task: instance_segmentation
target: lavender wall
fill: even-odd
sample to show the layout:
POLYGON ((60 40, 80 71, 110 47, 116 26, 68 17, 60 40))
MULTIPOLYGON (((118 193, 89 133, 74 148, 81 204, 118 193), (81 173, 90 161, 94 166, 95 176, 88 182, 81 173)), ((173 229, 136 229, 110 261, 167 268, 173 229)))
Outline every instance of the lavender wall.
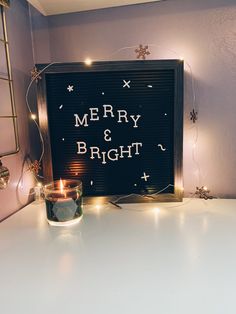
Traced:
POLYGON ((151 58, 155 59, 164 58, 176 58, 176 55, 182 56, 191 65, 196 86, 196 105, 199 110, 198 128, 193 127, 189 120, 189 112, 193 106, 190 70, 186 65, 185 97, 184 152, 184 183, 186 195, 195 190, 195 186, 201 184, 207 185, 215 195, 223 197, 236 197, 236 148, 234 144, 236 139, 235 131, 236 109, 235 103, 236 95, 235 83, 236 75, 236 37, 235 33, 236 23, 236 7, 235 0, 169 0, 157 3, 117 8, 73 14, 68 14, 49 17, 44 17, 34 9, 28 10, 28 6, 25 0, 14 0, 7 13, 9 37, 14 81, 16 105, 18 117, 21 151, 17 155, 5 158, 4 163, 11 170, 11 184, 6 190, 0 192, 0 220, 18 209, 28 202, 28 195, 30 188, 35 184, 30 172, 25 172, 24 176, 23 187, 17 191, 16 187, 20 177, 24 158, 28 154, 34 156, 38 149, 38 135, 28 118, 24 96, 29 79, 29 72, 33 65, 34 61, 40 63, 54 61, 82 61, 88 56, 96 60, 118 60, 135 58, 133 47, 112 55, 113 52, 123 47, 139 45, 139 43, 150 44, 151 58), (195 158, 192 158, 194 139, 197 135, 197 141, 195 152, 195 158), (34 50, 32 50, 31 31, 31 23, 33 31, 34 50), (199 178, 198 164, 200 168, 200 183, 199 178))
POLYGON ((29 5, 30 18, 32 31, 33 52, 34 58, 37 62, 38 63, 42 63, 44 62, 49 63, 51 59, 50 42, 49 34, 48 17, 44 16, 36 9, 33 6, 29 5))
MULTIPOLYGON (((195 191, 195 187, 199 185, 207 185, 215 195, 222 197, 236 197, 236 148, 234 144, 236 140, 235 130, 236 108, 235 104, 236 94, 235 84, 236 74, 236 37, 235 33, 236 23, 236 7, 235 0, 168 0, 164 2, 94 11, 82 13, 61 15, 48 17, 50 48, 52 61, 82 61, 88 56, 96 60, 102 60, 135 59, 134 48, 124 50, 112 56, 113 52, 123 47, 139 45, 139 43, 150 44, 151 58, 155 59, 164 58, 174 58, 181 55, 191 66, 195 82, 196 96, 196 106, 199 111, 199 118, 196 129, 189 120, 189 113, 192 109, 193 103, 190 70, 186 64, 185 87, 185 113, 184 136, 184 185, 186 194, 195 191), (198 141, 193 149, 196 137, 198 141)), ((42 49, 42 44, 47 46, 47 40, 36 42, 35 50, 42 49)), ((39 58, 39 62, 47 62, 50 60, 39 58)))
MULTIPOLYGON (((29 131, 32 127, 29 122, 28 114, 25 103, 25 96, 26 88, 30 80, 29 73, 34 64, 33 59, 31 38, 29 12, 27 2, 23 0, 18 0, 16 1, 12 1, 11 8, 7 12, 7 22, 11 61, 13 74, 15 99, 18 118, 19 135, 21 148, 19 153, 15 155, 7 157, 2 160, 4 164, 9 168, 11 175, 10 186, 5 190, 0 190, 0 220, 9 215, 23 206, 30 200, 28 196, 30 188, 35 184, 31 174, 28 172, 24 173, 23 180, 23 186, 18 189, 16 188, 22 172, 24 159, 27 154, 34 154, 31 146, 30 148, 29 131)), ((24 171, 27 171, 27 166, 25 164, 24 171)), ((32 133, 35 131, 32 128, 32 133)))

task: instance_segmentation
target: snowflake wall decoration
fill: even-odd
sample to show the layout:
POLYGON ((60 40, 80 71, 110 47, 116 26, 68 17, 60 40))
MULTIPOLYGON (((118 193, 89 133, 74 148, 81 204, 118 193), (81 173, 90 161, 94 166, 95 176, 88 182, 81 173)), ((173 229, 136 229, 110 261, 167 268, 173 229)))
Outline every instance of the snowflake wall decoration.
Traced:
POLYGON ((0 0, 0 5, 4 6, 8 8, 10 7, 10 0, 0 0))
POLYGON ((43 78, 38 74, 41 72, 38 71, 36 65, 31 71, 31 78, 33 81, 34 79, 36 83, 39 83, 37 82, 43 78))
POLYGON ((3 165, 0 159, 0 190, 5 189, 7 186, 9 182, 10 177, 10 173, 8 168, 4 166, 3 165))
POLYGON ((29 170, 31 171, 36 175, 38 175, 41 168, 40 162, 37 160, 36 160, 29 165, 29 170))
POLYGON ((194 123, 197 121, 198 117, 198 112, 193 109, 190 113, 190 120, 194 123))
POLYGON ((137 54, 137 59, 141 59, 145 60, 146 59, 146 55, 150 55, 150 52, 148 50, 148 46, 147 44, 144 48, 142 44, 141 45, 140 43, 139 48, 135 49, 135 53, 137 54))
POLYGON ((207 189, 207 187, 203 186, 202 187, 198 188, 200 187, 196 187, 196 189, 195 196, 196 194, 199 198, 207 200, 209 199, 213 199, 213 196, 210 195, 210 190, 207 189))

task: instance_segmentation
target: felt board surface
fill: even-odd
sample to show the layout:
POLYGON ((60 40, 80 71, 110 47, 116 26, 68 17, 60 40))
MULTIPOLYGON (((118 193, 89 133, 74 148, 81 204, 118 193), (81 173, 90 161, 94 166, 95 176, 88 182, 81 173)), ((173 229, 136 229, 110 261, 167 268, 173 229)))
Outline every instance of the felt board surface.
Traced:
POLYGON ((53 179, 68 178, 82 180, 85 196, 124 195, 133 193, 138 194, 152 194, 164 189, 161 193, 170 194, 175 194, 176 174, 176 158, 181 159, 182 149, 182 137, 177 137, 180 150, 176 149, 177 145, 176 133, 182 134, 181 126, 182 116, 182 89, 183 85, 181 71, 183 64, 178 60, 170 60, 163 63, 155 61, 117 62, 105 62, 92 65, 88 70, 80 64, 80 70, 67 71, 65 67, 61 70, 44 73, 45 93, 48 121, 48 132, 50 136, 50 142, 52 173, 53 179), (176 127, 180 128, 176 132, 176 127))

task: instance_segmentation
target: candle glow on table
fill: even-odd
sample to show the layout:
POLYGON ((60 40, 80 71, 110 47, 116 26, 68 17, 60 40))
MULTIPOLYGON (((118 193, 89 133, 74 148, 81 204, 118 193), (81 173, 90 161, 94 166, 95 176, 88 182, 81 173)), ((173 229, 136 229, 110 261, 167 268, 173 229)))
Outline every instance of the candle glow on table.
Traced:
POLYGON ((61 226, 70 225, 75 223, 82 219, 82 182, 78 180, 64 180, 60 179, 49 184, 45 185, 44 190, 45 199, 47 215, 47 219, 49 224, 55 226, 61 226))

